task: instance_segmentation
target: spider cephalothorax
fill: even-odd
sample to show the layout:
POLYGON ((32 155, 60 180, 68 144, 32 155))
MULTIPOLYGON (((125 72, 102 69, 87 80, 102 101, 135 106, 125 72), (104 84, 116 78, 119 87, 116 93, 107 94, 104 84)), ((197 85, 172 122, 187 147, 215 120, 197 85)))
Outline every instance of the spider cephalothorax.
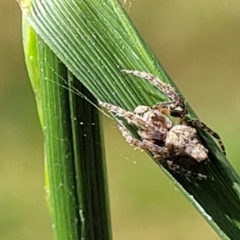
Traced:
POLYGON ((125 110, 117 106, 108 103, 100 102, 99 104, 111 112, 124 119, 129 123, 135 125, 139 128, 138 133, 141 139, 134 138, 126 128, 121 123, 119 126, 120 131, 125 138, 127 142, 141 149, 146 150, 153 154, 156 160, 170 171, 181 174, 187 177, 194 177, 198 179, 208 179, 208 177, 193 170, 198 165, 207 161, 208 159, 208 150, 200 143, 195 126, 201 128, 209 133, 218 140, 224 154, 225 154, 225 148, 218 134, 212 130, 199 120, 198 119, 188 120, 186 118, 187 113, 186 102, 182 100, 173 87, 168 84, 161 81, 151 74, 134 70, 122 70, 123 73, 135 75, 140 77, 148 81, 169 98, 170 102, 160 102, 151 108, 147 106, 137 106, 133 112, 125 110), (170 120, 173 118, 180 118, 179 124, 175 124, 170 120))

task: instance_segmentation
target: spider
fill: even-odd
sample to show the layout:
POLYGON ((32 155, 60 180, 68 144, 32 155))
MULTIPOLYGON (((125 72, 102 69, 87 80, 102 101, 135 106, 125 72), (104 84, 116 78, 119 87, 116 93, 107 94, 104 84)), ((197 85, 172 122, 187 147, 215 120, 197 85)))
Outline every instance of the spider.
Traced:
POLYGON ((224 154, 226 155, 225 148, 219 135, 198 119, 187 120, 188 111, 186 105, 186 101, 182 100, 173 87, 168 84, 163 82, 152 74, 135 70, 122 70, 122 73, 134 75, 142 78, 148 81, 160 91, 168 97, 170 101, 166 102, 159 102, 151 108, 148 106, 137 106, 133 112, 129 111, 108 103, 103 102, 99 102, 100 105, 117 116, 127 120, 128 123, 138 127, 138 134, 140 139, 133 137, 123 124, 119 124, 119 129, 128 143, 136 147, 150 152, 154 157, 157 163, 159 163, 164 166, 167 170, 184 176, 188 178, 195 178, 200 180, 209 179, 209 177, 201 173, 195 171, 196 166, 197 166, 208 161, 208 151, 200 142, 197 133, 196 127, 203 129, 214 137, 218 142, 224 154), (179 124, 174 124, 171 120, 176 118, 179 119, 179 124))

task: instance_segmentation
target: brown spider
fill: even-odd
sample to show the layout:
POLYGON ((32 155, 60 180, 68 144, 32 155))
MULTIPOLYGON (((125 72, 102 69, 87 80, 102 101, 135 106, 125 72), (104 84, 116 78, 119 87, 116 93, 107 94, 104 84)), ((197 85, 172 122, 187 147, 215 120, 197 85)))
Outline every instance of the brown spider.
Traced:
POLYGON ((122 70, 123 73, 130 74, 140 77, 146 80, 167 96, 171 100, 168 102, 160 102, 151 108, 147 106, 139 106, 135 108, 134 112, 128 111, 114 105, 108 103, 102 102, 99 103, 101 106, 114 113, 118 116, 124 118, 128 123, 136 125, 139 129, 138 133, 141 139, 141 140, 134 138, 126 128, 121 124, 119 125, 119 129, 127 142, 136 147, 148 151, 152 153, 157 162, 161 164, 170 171, 183 175, 187 177, 191 177, 202 180, 203 179, 210 179, 206 175, 193 171, 195 166, 205 162, 208 160, 208 151, 200 142, 195 127, 198 127, 206 131, 216 138, 224 154, 226 154, 224 146, 218 134, 212 130, 199 120, 198 119, 188 120, 186 118, 187 113, 186 102, 182 100, 173 87, 168 84, 163 82, 149 73, 132 70, 122 70), (180 118, 180 124, 175 124, 170 120, 173 118, 180 118))

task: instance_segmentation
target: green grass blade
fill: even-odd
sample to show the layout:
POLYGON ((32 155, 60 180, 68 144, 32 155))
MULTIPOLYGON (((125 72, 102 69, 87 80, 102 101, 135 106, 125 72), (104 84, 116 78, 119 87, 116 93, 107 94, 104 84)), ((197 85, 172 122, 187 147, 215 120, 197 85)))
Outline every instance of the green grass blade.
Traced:
MULTIPOLYGON (((120 69, 133 69, 150 72, 159 77, 162 81, 167 82, 174 86, 172 81, 141 39, 118 2, 114 0, 65 1, 39 1, 35 0, 29 8, 24 10, 27 20, 66 66, 97 99, 117 105, 132 111, 138 105, 143 104, 151 106, 159 101, 164 100, 164 96, 160 94, 149 84, 139 79, 122 75, 120 69)), ((164 170, 168 175, 208 222, 223 239, 237 239, 240 235, 240 182, 238 176, 213 139, 203 131, 199 130, 199 134, 204 144, 209 149, 210 163, 203 167, 204 173, 214 177, 214 181, 199 182, 187 180, 177 175, 173 176, 164 170)), ((189 106, 189 118, 196 116, 189 106)))
POLYGON ((46 161, 46 185, 47 195, 55 236, 57 240, 98 239, 106 240, 110 238, 110 227, 108 213, 108 203, 106 198, 105 165, 103 152, 101 146, 101 138, 98 111, 93 105, 69 91, 68 88, 77 84, 82 93, 92 102, 96 102, 95 98, 91 94, 66 68, 44 42, 35 33, 25 21, 24 24, 24 46, 28 70, 37 101, 38 109, 44 135, 44 142, 46 161), (65 88, 62 84, 62 78, 66 79, 65 88))

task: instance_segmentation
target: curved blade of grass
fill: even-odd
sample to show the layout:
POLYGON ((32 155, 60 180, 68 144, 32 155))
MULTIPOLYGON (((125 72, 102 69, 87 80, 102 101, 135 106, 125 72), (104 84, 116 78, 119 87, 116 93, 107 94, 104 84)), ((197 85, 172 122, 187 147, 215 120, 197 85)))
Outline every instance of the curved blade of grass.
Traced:
MULTIPOLYGON (((164 100, 164 96, 160 95, 152 86, 144 81, 129 76, 125 76, 120 73, 120 69, 134 69, 149 72, 159 77, 162 81, 167 82, 174 86, 172 81, 141 39, 118 2, 114 0, 63 1, 41 1, 35 0, 25 12, 27 20, 67 67, 97 99, 117 105, 129 110, 141 104, 152 105, 159 101, 164 100)), ((177 175, 173 176, 164 170, 189 200, 216 231, 222 239, 237 239, 240 234, 240 182, 238 176, 218 147, 214 140, 207 134, 199 129, 199 134, 204 144, 209 149, 210 163, 203 167, 204 173, 214 177, 214 181, 199 182, 187 180, 177 175)), ((194 118, 195 114, 189 106, 189 117, 194 118)))
POLYGON ((31 81, 36 96, 40 119, 44 135, 44 141, 46 161, 46 184, 47 196, 56 239, 68 240, 87 239, 100 239, 105 240, 110 238, 109 230, 108 207, 105 178, 105 170, 103 153, 101 147, 100 129, 98 111, 87 101, 68 90, 69 87, 77 85, 78 89, 93 103, 97 101, 92 95, 67 69, 43 41, 25 21, 24 24, 24 47, 26 56, 26 60, 31 81), (68 85, 62 86, 62 81, 63 77, 67 81, 68 85))

